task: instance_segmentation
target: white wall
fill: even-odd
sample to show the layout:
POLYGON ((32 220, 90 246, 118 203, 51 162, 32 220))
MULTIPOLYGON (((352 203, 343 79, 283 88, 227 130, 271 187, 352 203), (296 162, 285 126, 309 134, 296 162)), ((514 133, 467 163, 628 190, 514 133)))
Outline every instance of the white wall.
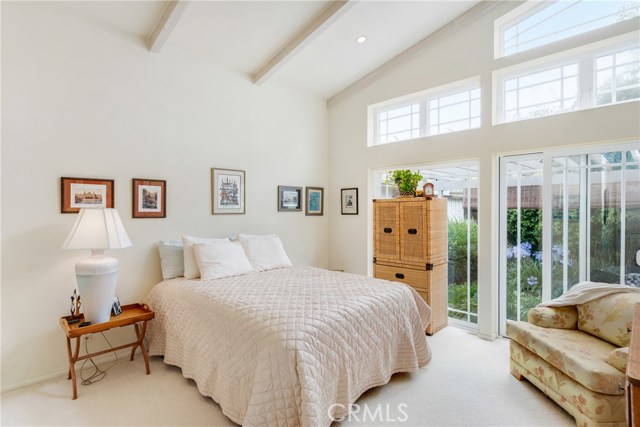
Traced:
POLYGON ((476 159, 480 165, 479 212, 479 329, 482 336, 493 339, 497 332, 497 294, 498 278, 495 258, 497 230, 496 201, 496 158, 500 153, 533 152, 548 147, 621 141, 640 137, 639 119, 640 115, 639 103, 635 102, 496 126, 491 126, 491 71, 522 61, 628 31, 638 27, 636 22, 563 42, 500 60, 493 61, 493 20, 520 3, 507 2, 469 24, 459 26, 402 65, 394 69, 358 92, 329 104, 331 178, 329 192, 335 204, 339 203, 339 189, 347 187, 360 187, 360 216, 343 216, 331 210, 330 268, 365 274, 371 271, 371 194, 369 174, 371 168, 458 161, 476 159), (367 105, 479 75, 481 77, 483 118, 480 129, 367 148, 367 105))
POLYGON ((276 185, 328 186, 327 110, 325 101, 273 83, 254 86, 247 76, 227 71, 167 44, 160 54, 148 53, 141 37, 91 22, 64 12, 59 3, 2 2, 2 384, 3 390, 66 370, 65 338, 57 323, 59 316, 68 314, 69 298, 75 287, 74 262, 88 256, 88 251, 64 251, 60 248, 77 215, 60 214, 60 176, 115 178, 115 202, 134 247, 108 252, 121 261, 117 293, 123 303, 140 301, 160 278, 156 240, 178 239, 184 234, 203 236, 226 236, 241 233, 278 233, 294 263, 328 267, 328 217, 307 217, 302 213, 277 213, 276 185), (246 215, 210 215, 210 170, 214 167, 246 170, 246 215), (131 219, 131 178, 167 179, 167 219, 131 219))

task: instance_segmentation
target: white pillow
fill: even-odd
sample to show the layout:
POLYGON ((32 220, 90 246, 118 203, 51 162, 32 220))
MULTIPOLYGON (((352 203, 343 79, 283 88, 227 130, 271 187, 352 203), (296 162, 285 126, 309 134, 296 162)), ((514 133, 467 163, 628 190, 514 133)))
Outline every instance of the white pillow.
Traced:
POLYGON ((158 245, 163 279, 169 279, 177 277, 182 277, 184 274, 184 266, 183 243, 179 241, 159 241, 158 245))
POLYGON ((240 243, 227 240, 204 244, 194 244, 193 248, 201 277, 204 280, 235 276, 245 274, 253 271, 252 267, 248 260, 240 243))
POLYGON ((229 241, 229 238, 204 238, 189 236, 182 236, 184 256, 183 255, 184 269, 184 277, 188 279, 194 279, 200 277, 200 273, 192 246, 195 244, 201 244, 214 243, 218 241, 229 241))
POLYGON ((241 243, 246 255, 255 271, 261 271, 292 266, 291 262, 284 249, 281 241, 276 234, 259 236, 239 234, 237 240, 241 243))

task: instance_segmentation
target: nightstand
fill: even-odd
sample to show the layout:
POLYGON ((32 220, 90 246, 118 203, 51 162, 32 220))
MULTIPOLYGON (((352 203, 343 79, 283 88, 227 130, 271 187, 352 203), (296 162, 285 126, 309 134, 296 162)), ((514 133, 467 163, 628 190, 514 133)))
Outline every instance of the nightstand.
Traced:
POLYGON ((71 316, 61 317, 59 323, 66 335, 66 339, 69 362, 69 368, 68 379, 72 379, 73 391, 73 400, 77 399, 77 383, 75 369, 75 362, 107 353, 117 351, 126 348, 131 347, 131 353, 130 360, 133 361, 136 348, 140 347, 145 364, 147 376, 150 372, 148 356, 143 340, 146 332, 147 322, 155 317, 155 313, 146 305, 137 303, 128 305, 122 306, 122 313, 117 316, 111 316, 109 321, 93 325, 82 327, 79 326, 84 319, 83 314, 80 314, 80 322, 69 324, 68 322, 75 318, 71 316), (79 356, 81 337, 85 335, 102 332, 118 327, 129 326, 134 325, 137 340, 133 342, 106 350, 79 356), (75 348, 72 352, 71 339, 75 339, 75 348))

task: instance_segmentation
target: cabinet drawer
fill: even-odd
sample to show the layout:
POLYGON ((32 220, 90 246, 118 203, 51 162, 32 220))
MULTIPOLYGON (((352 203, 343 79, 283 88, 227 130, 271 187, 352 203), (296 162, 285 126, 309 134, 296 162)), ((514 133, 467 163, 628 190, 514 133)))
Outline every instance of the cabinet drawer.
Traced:
POLYGON ((424 293, 423 297, 426 302, 426 294, 428 294, 428 289, 430 277, 430 272, 425 270, 419 270, 375 264, 374 269, 374 276, 377 278, 405 283, 413 287, 419 292, 424 293))

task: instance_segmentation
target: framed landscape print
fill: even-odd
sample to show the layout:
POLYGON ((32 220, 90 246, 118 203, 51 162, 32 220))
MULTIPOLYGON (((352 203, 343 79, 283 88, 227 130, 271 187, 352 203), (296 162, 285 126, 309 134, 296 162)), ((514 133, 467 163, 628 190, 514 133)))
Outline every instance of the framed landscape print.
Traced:
POLYGON ((166 218, 166 181, 162 180, 152 180, 146 179, 132 178, 132 218, 166 218))
POLYGON ((310 216, 323 216, 323 195, 324 189, 319 187, 306 187, 306 204, 305 215, 310 216))
POLYGON ((358 188, 345 188, 341 190, 341 211, 342 215, 358 215, 358 188))
POLYGON ((78 213, 81 208, 91 207, 114 208, 114 180, 110 179, 76 178, 77 177, 61 177, 61 213, 78 213))
POLYGON ((245 171, 211 168, 211 175, 212 201, 212 214, 245 214, 245 171))
POLYGON ((302 210, 302 187, 278 186, 278 211, 289 211, 296 212, 302 210))

